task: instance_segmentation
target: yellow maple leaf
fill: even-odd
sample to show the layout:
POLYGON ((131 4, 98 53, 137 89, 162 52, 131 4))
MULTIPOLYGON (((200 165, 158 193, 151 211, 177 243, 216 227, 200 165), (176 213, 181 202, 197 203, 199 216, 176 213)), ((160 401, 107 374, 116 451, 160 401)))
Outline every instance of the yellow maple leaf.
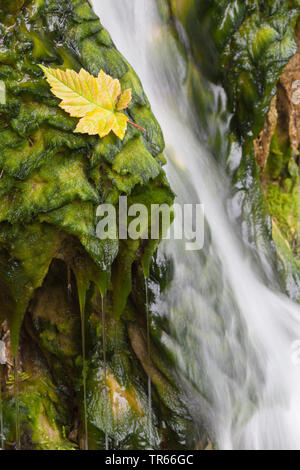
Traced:
POLYGON ((127 121, 139 128, 139 126, 130 122, 127 116, 119 111, 126 109, 132 98, 131 88, 122 92, 120 83, 118 79, 114 79, 101 70, 97 78, 82 69, 78 73, 72 70, 68 70, 54 69, 40 66, 44 72, 53 94, 62 100, 59 106, 72 116, 81 118, 74 132, 83 133, 87 133, 91 135, 99 134, 100 137, 104 137, 112 131, 123 141, 127 127, 127 121))

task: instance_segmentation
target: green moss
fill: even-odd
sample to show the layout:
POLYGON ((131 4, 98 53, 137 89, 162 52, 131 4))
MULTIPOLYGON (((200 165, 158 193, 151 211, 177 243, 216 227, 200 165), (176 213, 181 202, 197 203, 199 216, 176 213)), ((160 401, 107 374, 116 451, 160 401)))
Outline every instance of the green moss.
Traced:
POLYGON ((264 1, 240 0, 231 1, 227 0, 220 2, 216 0, 201 1, 189 0, 170 0, 173 14, 181 20, 191 41, 191 46, 198 62, 203 67, 208 78, 221 82, 224 86, 230 101, 230 107, 234 114, 233 126, 243 140, 256 138, 263 126, 265 116, 267 112, 272 98, 276 91, 277 80, 284 67, 296 51, 294 36, 294 30, 299 12, 299 3, 280 1, 270 4, 264 1))
POLYGON ((112 372, 108 371, 106 380, 107 394, 104 391, 104 379, 103 374, 99 376, 99 369, 94 369, 90 375, 88 385, 90 389, 94 391, 92 400, 89 403, 89 426, 92 438, 91 449, 99 448, 99 443, 104 442, 104 433, 107 432, 109 436, 110 445, 115 448, 122 450, 137 449, 158 448, 159 438, 154 425, 152 426, 151 435, 148 431, 147 398, 141 389, 128 384, 126 388, 120 384, 112 372))
POLYGON ((133 70, 129 69, 123 76, 120 80, 121 85, 123 90, 124 89, 131 88, 132 90, 132 101, 129 105, 129 109, 131 110, 137 104, 141 105, 142 106, 149 105, 147 98, 144 92, 140 81, 138 77, 133 70))

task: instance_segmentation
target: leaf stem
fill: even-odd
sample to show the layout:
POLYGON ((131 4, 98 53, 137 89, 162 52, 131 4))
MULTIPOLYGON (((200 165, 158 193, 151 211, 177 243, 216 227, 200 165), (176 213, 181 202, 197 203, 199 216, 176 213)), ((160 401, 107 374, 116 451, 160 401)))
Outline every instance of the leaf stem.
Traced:
POLYGON ((142 127, 141 127, 138 125, 134 123, 129 120, 128 119, 128 123, 134 126, 139 129, 144 131, 145 133, 146 131, 146 129, 142 127))

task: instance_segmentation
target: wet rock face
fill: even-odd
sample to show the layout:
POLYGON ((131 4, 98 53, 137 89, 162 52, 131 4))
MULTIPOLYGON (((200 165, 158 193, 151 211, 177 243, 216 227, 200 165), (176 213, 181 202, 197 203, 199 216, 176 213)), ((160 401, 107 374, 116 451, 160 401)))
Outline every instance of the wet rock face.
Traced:
POLYGON ((273 259, 273 269, 279 273, 284 290, 293 298, 298 299, 300 294, 299 243, 298 237, 299 229, 299 176, 299 159, 298 155, 299 139, 299 59, 298 55, 299 35, 295 30, 300 14, 300 1, 222 1, 168 0, 169 14, 176 27, 176 21, 180 20, 190 41, 189 70, 196 70, 193 77, 191 98, 194 105, 199 109, 199 122, 206 132, 211 132, 203 124, 203 111, 210 112, 209 106, 205 106, 207 99, 203 91, 203 82, 208 79, 207 89, 212 82, 223 85, 228 99, 228 110, 234 114, 226 118, 231 120, 226 156, 226 143, 218 148, 209 141, 209 147, 218 162, 226 164, 232 180, 233 197, 228 206, 235 208, 235 219, 242 226, 241 234, 254 253, 259 252, 268 265, 273 259), (239 161, 235 156, 238 152, 239 161))

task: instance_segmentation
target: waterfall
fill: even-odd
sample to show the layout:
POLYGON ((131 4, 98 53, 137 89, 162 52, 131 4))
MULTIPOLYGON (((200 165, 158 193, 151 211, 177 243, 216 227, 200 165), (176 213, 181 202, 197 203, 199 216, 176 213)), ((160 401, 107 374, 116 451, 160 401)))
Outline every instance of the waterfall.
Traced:
POLYGON ((82 372, 83 394, 83 418, 84 423, 83 450, 88 450, 88 429, 87 406, 87 374, 86 351, 86 319, 85 314, 86 298, 86 294, 88 287, 88 282, 83 282, 78 274, 76 278, 80 309, 81 325, 81 331, 82 363, 82 372))
MULTIPOLYGON (((300 338, 300 307, 267 284, 254 262, 250 251, 239 237, 237 228, 225 204, 228 197, 230 182, 205 145, 206 139, 197 128, 197 118, 192 113, 184 83, 185 64, 175 41, 158 14, 155 0, 94 0, 93 5, 103 24, 109 31, 115 44, 134 68, 141 79, 153 110, 163 130, 166 143, 167 175, 180 203, 200 202, 204 205, 209 235, 201 252, 185 252, 184 243, 166 240, 161 249, 174 258, 175 274, 171 287, 159 302, 159 315, 168 317, 172 325, 172 334, 164 336, 164 341, 176 357, 178 373, 182 375, 189 398, 188 405, 195 421, 206 421, 212 439, 219 449, 300 449, 300 367, 293 358, 293 351, 300 338)), ((225 99, 222 88, 210 87, 215 104, 225 99)), ((226 125, 218 130, 226 140, 226 125)))

